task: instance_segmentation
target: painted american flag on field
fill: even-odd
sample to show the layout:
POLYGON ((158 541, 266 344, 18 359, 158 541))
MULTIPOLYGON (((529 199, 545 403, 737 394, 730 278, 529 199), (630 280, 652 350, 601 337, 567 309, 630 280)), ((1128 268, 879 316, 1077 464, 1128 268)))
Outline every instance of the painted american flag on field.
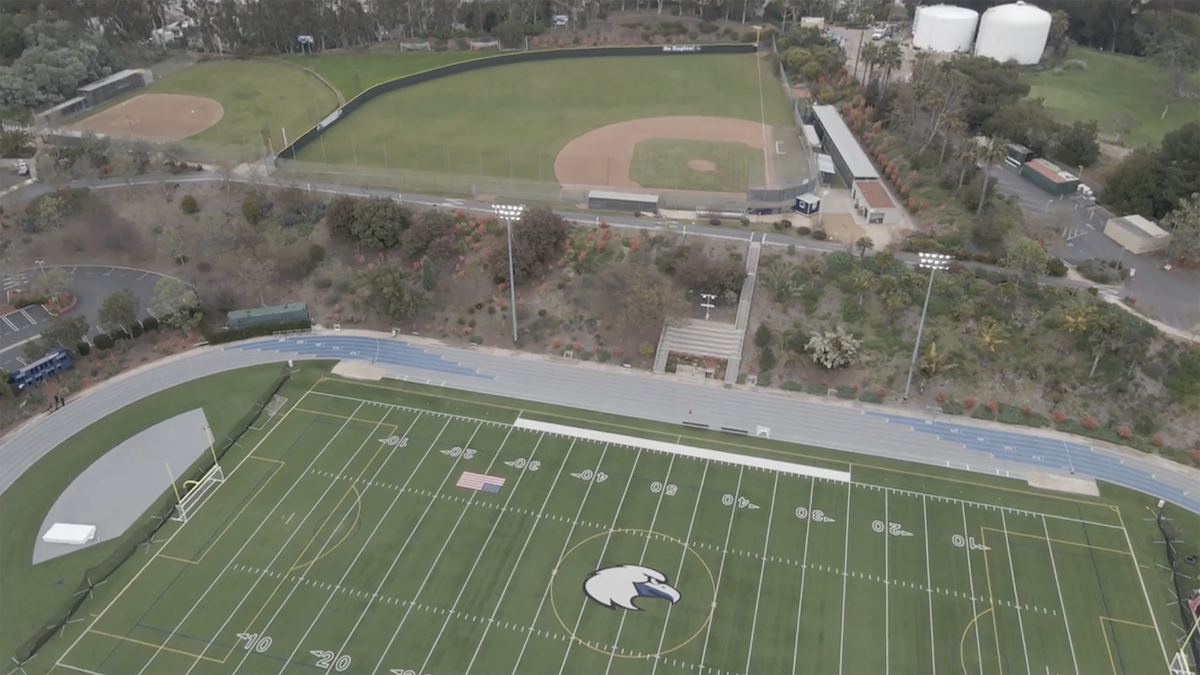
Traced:
POLYGON ((465 471, 460 477, 456 483, 456 487, 474 490, 492 494, 498 494, 505 481, 505 478, 465 471))

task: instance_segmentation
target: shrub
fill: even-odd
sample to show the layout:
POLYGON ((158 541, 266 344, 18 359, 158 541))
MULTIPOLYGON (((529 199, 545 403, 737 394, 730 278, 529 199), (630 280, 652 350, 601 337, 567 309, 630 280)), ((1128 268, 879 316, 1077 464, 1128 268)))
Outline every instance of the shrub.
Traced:
POLYGON ((874 403, 878 404, 883 402, 883 397, 876 391, 869 391, 863 391, 859 398, 860 401, 870 403, 874 403))
POLYGON ((776 364, 776 357, 773 351, 770 347, 765 347, 760 350, 758 362, 760 370, 765 374, 766 372, 771 370, 776 364))
POLYGON ((107 334, 102 333, 97 335, 93 341, 93 345, 100 351, 104 351, 112 348, 114 344, 114 339, 107 334))
POLYGON ((812 239, 820 241, 827 239, 827 233, 823 230, 817 230, 812 233, 812 239))
POLYGON ((943 413, 950 415, 962 415, 964 411, 963 405, 953 400, 944 402, 941 408, 943 413))
POLYGON ((1151 444, 1157 447, 1163 445, 1163 438, 1161 433, 1154 433, 1150 439, 1151 444))
POLYGON ((1200 449, 1195 448, 1187 450, 1187 454, 1188 458, 1196 465, 1200 466, 1200 449))
POLYGON ((252 225, 258 224, 263 217, 263 213, 260 200, 255 195, 245 195, 241 202, 241 212, 246 221, 252 225))
POLYGON ((1085 415, 1082 420, 1081 425, 1084 429, 1091 430, 1096 429, 1097 423, 1089 416, 1085 415))
POLYGON ((325 260, 327 255, 326 250, 322 245, 313 243, 308 247, 308 257, 313 267, 317 266, 325 260))
POLYGON ((476 335, 472 335, 468 337, 468 341, 470 344, 479 345, 483 343, 483 337, 476 335))
POLYGON ((315 280, 314 284, 316 288, 321 289, 329 289, 332 285, 332 279, 326 277, 322 277, 315 280))
POLYGON ((1055 277, 1066 277, 1068 272, 1067 264, 1059 258, 1053 256, 1049 261, 1047 267, 1047 275, 1055 277))
POLYGON ((1065 71, 1080 71, 1087 70, 1088 64, 1086 61, 1079 59, 1069 59, 1062 64, 1061 68, 1065 71))
POLYGON ((936 402, 942 405, 946 404, 947 400, 947 396, 944 391, 939 390, 936 395, 936 402))
POLYGON ((968 410, 973 409, 976 404, 976 399, 972 397, 969 397, 963 400, 963 407, 968 410))
POLYGON ((763 321, 756 330, 754 338, 754 343, 756 347, 763 349, 769 346, 772 338, 772 332, 769 326, 763 321))
POLYGON ((609 361, 612 356, 610 352, 606 350, 600 350, 596 355, 597 361, 601 363, 605 363, 609 361))
POLYGON ((211 264, 205 261, 202 261, 196 264, 197 271, 202 273, 206 273, 210 272, 212 268, 211 264))
POLYGON ((1053 420, 1055 424, 1059 424, 1063 422, 1066 418, 1066 413, 1060 410, 1056 410, 1053 414, 1053 420))
POLYGON ((159 327, 159 323, 157 319, 153 317, 149 317, 142 320, 142 324, 145 331, 158 330, 159 327))
POLYGON ((838 398, 846 399, 848 400, 856 398, 857 394, 853 387, 843 385, 839 385, 836 389, 836 394, 838 398))
POLYGON ((81 357, 85 357, 89 355, 91 351, 91 347, 85 342, 82 341, 76 344, 75 350, 81 357))
POLYGON ((180 210, 186 214, 196 214, 199 210, 199 206, 197 201, 194 196, 188 194, 183 196, 180 202, 180 210))
POLYGON ((799 226, 794 229, 795 233, 800 236, 808 236, 812 234, 811 228, 804 226, 799 226))
POLYGON ((1132 437, 1133 433, 1131 428, 1127 426, 1122 426, 1117 429, 1117 434, 1120 438, 1124 439, 1128 439, 1132 437))

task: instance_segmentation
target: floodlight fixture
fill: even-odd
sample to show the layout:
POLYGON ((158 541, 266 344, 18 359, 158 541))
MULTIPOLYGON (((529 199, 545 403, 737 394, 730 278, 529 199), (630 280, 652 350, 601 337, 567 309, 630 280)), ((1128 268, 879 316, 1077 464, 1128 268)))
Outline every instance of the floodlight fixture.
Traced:
POLYGON ((507 241, 509 264, 510 310, 512 321, 512 338, 515 345, 518 341, 517 314, 515 291, 515 273, 513 257, 512 228, 513 222, 520 219, 526 208, 525 205, 494 204, 492 208, 497 217, 504 221, 507 227, 507 241))
POLYGON ((903 396, 903 400, 907 401, 910 397, 911 385, 916 362, 919 352, 934 276, 937 271, 946 271, 954 260, 953 256, 939 253, 919 252, 918 257, 918 268, 931 270, 915 343, 910 362, 910 366, 903 396))
POLYGON ((922 252, 918 254, 918 267, 924 269, 929 269, 935 271, 939 271, 948 269, 950 263, 954 261, 954 257, 950 255, 935 253, 930 253, 922 252))

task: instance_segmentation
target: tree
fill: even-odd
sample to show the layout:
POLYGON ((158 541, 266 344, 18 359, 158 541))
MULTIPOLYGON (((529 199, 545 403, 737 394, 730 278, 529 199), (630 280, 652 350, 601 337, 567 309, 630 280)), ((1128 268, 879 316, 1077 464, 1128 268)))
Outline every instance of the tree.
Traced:
POLYGON ((1086 333, 1091 327, 1096 313, 1093 304, 1077 300, 1065 309, 1061 317, 1064 329, 1067 333, 1072 335, 1086 333))
POLYGON ((1200 68, 1200 15, 1180 10, 1165 11, 1146 11, 1137 13, 1136 32, 1142 39, 1147 55, 1167 71, 1170 85, 1168 104, 1184 95, 1183 88, 1187 75, 1200 68))
POLYGON ((60 235, 64 214, 64 206, 61 198, 51 195, 42 198, 38 204, 36 223, 39 231, 52 231, 60 235))
POLYGON ((421 280, 421 284, 423 289, 428 292, 434 290, 436 279, 431 260, 426 256, 421 258, 420 262, 421 280))
POLYGON ((856 268, 850 275, 848 282, 851 291, 858 295, 858 308, 862 307, 865 294, 871 290, 874 286, 877 278, 867 270, 860 268, 856 268))
POLYGON ((775 334, 766 322, 761 322, 756 330, 754 337, 754 345, 760 349, 767 348, 771 343, 775 334))
POLYGON ((1035 240, 1025 237, 1020 240, 1009 252, 1001 262, 1003 267, 1016 270, 1018 273, 1017 284, 1027 275, 1039 276, 1045 274, 1050 261, 1050 256, 1042 246, 1035 240))
POLYGON ((955 192, 956 195, 961 192, 964 185, 966 176, 968 171, 975 166, 980 154, 980 145, 971 139, 964 139, 958 143, 955 152, 955 159, 959 166, 960 172, 955 192))
POLYGON ((33 289, 37 295, 49 296, 52 297, 64 288, 68 282, 68 277, 66 273, 62 268, 56 267, 42 267, 32 280, 32 285, 33 289))
POLYGON ((256 194, 246 194, 241 201, 241 213, 248 224, 253 225, 257 225, 262 219, 264 215, 261 201, 256 194))
POLYGON ((268 285, 276 279, 278 275, 275 259, 257 255, 248 255, 239 260, 238 279, 247 289, 258 292, 261 306, 266 306, 265 296, 268 285))
POLYGON ((502 47, 509 49, 514 49, 522 46, 526 35, 526 28, 524 23, 520 20, 515 18, 511 18, 496 26, 493 30, 493 34, 499 41, 502 47))
POLYGON ((198 298, 193 288, 181 281, 172 277, 163 277, 155 284, 154 297, 151 305, 155 310, 160 324, 182 330, 189 330, 198 325, 203 315, 198 298))
POLYGON ((399 243, 401 234, 409 223, 409 214, 406 208, 389 198, 369 198, 358 201, 355 206, 351 235, 360 245, 373 250, 391 249, 399 243))
POLYGON ((731 259, 715 260, 709 257, 702 248, 694 247, 677 248, 677 257, 672 266, 673 275, 686 289, 697 292, 706 292, 720 295, 728 291, 736 292, 740 290, 746 275, 744 267, 731 259))
POLYGON ((799 295, 804 285, 798 269, 793 265, 781 260, 775 260, 761 274, 760 279, 764 289, 768 291, 775 302, 780 303, 786 303, 799 295))
POLYGON ((102 301, 97 317, 101 326, 109 327, 113 326, 126 330, 138 319, 140 308, 140 301, 128 288, 110 294, 102 301))
POLYGON ((1200 121, 1192 121, 1165 135, 1159 149, 1138 149, 1128 155, 1109 173, 1101 199, 1104 204, 1120 212, 1139 214, 1155 220, 1162 219, 1179 204, 1180 200, 1200 191, 1200 121))
POLYGON ((33 136, 27 131, 21 128, 0 130, 0 157, 11 158, 25 158, 32 157, 35 151, 33 136))
POLYGON ((816 363, 827 370, 831 370, 850 365, 858 358, 862 345, 862 341, 838 326, 836 330, 813 334, 807 344, 806 349, 816 363))
POLYGON ((509 269, 508 244, 506 238, 498 238, 491 250, 492 273, 494 282, 519 284, 560 256, 568 234, 568 226, 563 218, 548 207, 534 207, 525 211, 520 220, 511 224, 513 279, 510 280, 509 269))
POLYGON ((353 231, 355 219, 355 213, 356 199, 342 194, 333 198, 325 210, 325 221, 331 232, 349 237, 353 236, 353 231))
POLYGON ((1112 310, 1096 313, 1091 322, 1091 329, 1089 333, 1089 342, 1093 348, 1094 360, 1088 379, 1094 377, 1100 359, 1105 352, 1116 352, 1124 343, 1124 329, 1119 317, 1114 314, 1112 310))
POLYGON ((1069 125, 1060 125, 1057 133, 1055 157, 1071 166, 1092 166, 1100 158, 1100 148, 1098 140, 1099 128, 1098 124, 1094 119, 1085 121, 1076 121, 1069 125))
POLYGON ((1200 262, 1200 193, 1193 193, 1190 197, 1180 200, 1178 207, 1169 213, 1161 222, 1164 229, 1172 234, 1172 239, 1168 251, 1170 255, 1195 262, 1200 262))
POLYGON ((949 362, 949 355, 944 351, 938 351, 936 341, 931 341, 929 347, 921 357, 919 364, 920 371, 928 378, 932 378, 941 373, 954 368, 955 364, 949 362))
POLYGON ((1003 160, 1007 155, 1008 140, 1000 137, 992 137, 980 146, 979 161, 984 164, 984 174, 979 202, 975 214, 977 219, 981 214, 988 195, 990 178, 995 164, 1003 160))
POLYGON ((861 261, 865 256, 865 252, 874 248, 874 241, 868 236, 864 236, 859 238, 855 241, 854 246, 859 252, 861 261))
POLYGON ((418 312, 424 300, 419 291, 415 289, 405 269, 400 265, 393 263, 385 263, 368 269, 362 273, 360 286, 356 295, 365 306, 396 321, 402 321, 410 318, 418 312))
POLYGON ((977 330, 977 338, 980 346, 983 351, 988 354, 994 353, 996 349, 1006 343, 1008 334, 1003 325, 999 323, 989 316, 985 316, 979 323, 977 330))
POLYGON ((443 240, 449 241, 453 235, 453 228, 456 222, 454 215, 446 211, 435 209, 425 209, 414 216, 411 224, 401 236, 400 245, 403 252, 406 256, 416 259, 426 255, 433 248, 434 258, 439 257, 440 252, 452 250, 450 246, 435 246, 435 242, 443 240))
POLYGON ((1124 110, 1114 112, 1110 117, 1110 121, 1116 133, 1116 144, 1121 145, 1124 136, 1134 130, 1137 126, 1137 119, 1124 110))
POLYGON ((686 315, 689 305, 687 299, 657 269, 647 264, 634 266, 628 277, 628 288, 623 301, 625 318, 630 327, 648 328, 674 324, 686 315))
POLYGON ((40 358, 52 350, 61 347, 73 353, 77 353, 77 346, 84 338, 90 328, 85 318, 81 314, 71 317, 58 316, 52 317, 36 341, 29 343, 25 349, 25 354, 28 359, 32 360, 40 358))
POLYGON ((190 257, 191 246, 180 227, 174 223, 167 223, 161 227, 158 237, 158 245, 160 252, 169 257, 178 265, 184 265, 190 257))

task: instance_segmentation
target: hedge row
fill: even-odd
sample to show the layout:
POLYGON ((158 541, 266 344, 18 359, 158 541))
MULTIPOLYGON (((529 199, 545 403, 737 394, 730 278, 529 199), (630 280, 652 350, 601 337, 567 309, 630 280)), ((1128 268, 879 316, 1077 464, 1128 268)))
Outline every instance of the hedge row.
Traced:
MULTIPOLYGON (((139 338, 144 332, 159 329, 159 321, 153 317, 148 317, 137 323, 133 324, 129 332, 119 329, 110 333, 100 333, 92 341, 92 346, 101 352, 111 349, 117 341, 139 338)), ((76 345, 76 352, 83 356, 90 354, 91 349, 86 342, 81 342, 76 345)))

